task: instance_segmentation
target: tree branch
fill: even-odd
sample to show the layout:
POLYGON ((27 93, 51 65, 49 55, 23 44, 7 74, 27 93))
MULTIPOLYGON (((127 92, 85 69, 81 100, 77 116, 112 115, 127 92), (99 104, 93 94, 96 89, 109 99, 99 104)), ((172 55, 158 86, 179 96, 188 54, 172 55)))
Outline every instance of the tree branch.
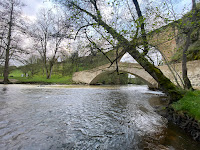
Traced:
POLYGON ((80 30, 84 28, 89 26, 96 25, 95 23, 91 23, 93 24, 88 24, 83 26, 79 28, 75 36, 74 40, 76 40, 76 38, 80 30))
POLYGON ((91 43, 92 43, 94 47, 100 51, 110 62, 111 63, 112 63, 111 59, 105 54, 107 53, 105 53, 97 46, 95 42, 90 39, 87 34, 87 32, 85 32, 86 36, 86 37, 90 42, 91 43))

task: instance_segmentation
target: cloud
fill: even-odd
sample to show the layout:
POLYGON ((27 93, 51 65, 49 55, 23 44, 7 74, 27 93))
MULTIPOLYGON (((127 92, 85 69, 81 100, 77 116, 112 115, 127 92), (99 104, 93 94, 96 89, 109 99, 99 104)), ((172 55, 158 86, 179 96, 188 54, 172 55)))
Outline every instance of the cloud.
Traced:
POLYGON ((37 13, 40 9, 46 7, 44 8, 48 7, 47 8, 54 6, 53 5, 50 1, 44 0, 22 0, 22 2, 26 5, 23 9, 23 13, 28 16, 32 16, 32 17, 36 16, 37 13))

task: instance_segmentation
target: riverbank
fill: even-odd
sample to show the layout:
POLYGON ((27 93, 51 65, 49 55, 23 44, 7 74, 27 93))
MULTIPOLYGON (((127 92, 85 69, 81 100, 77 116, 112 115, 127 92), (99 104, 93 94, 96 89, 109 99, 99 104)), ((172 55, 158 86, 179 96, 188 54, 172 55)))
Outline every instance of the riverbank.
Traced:
POLYGON ((181 112, 176 110, 171 107, 167 108, 166 114, 163 116, 169 120, 167 121, 169 121, 175 124, 181 128, 186 132, 191 135, 192 138, 197 141, 200 141, 200 122, 190 115, 185 111, 184 113, 183 111, 181 112))
POLYGON ((168 106, 164 109, 161 109, 157 111, 160 114, 166 118, 171 122, 177 125, 191 135, 194 140, 199 141, 200 141, 200 91, 198 90, 194 91, 188 91, 183 98, 176 102, 168 106))
MULTIPOLYGON (((72 77, 70 76, 66 76, 62 77, 58 76, 52 76, 52 78, 50 79, 46 79, 46 77, 42 76, 36 76, 32 77, 10 77, 9 80, 11 83, 16 84, 67 84, 67 85, 69 84, 73 84, 72 77)), ((0 78, 0 82, 2 85, 3 81, 3 79, 1 76, 0 78)))

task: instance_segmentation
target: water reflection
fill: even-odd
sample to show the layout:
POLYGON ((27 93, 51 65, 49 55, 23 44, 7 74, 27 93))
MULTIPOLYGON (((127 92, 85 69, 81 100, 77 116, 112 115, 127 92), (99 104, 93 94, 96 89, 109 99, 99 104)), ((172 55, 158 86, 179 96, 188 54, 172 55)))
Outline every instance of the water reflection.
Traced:
POLYGON ((7 91, 7 87, 5 87, 1 90, 4 92, 7 91))
MULTIPOLYGON (((145 148, 154 149, 168 148, 171 147, 175 149, 174 143, 166 142, 169 135, 167 135, 168 131, 166 120, 154 112, 153 108, 148 101, 151 97, 158 98, 153 94, 144 94, 149 92, 145 86, 115 87, 86 87, 70 87, 46 86, 42 87, 38 86, 16 85, 8 85, 7 90, 5 95, 1 94, 0 97, 0 121, 0 149, 3 150, 21 149, 26 150, 34 150, 38 149, 51 150, 64 149, 69 150, 73 149, 90 150, 99 149, 120 150, 141 149, 145 148)), ((0 84, 0 91, 3 91, 4 86, 0 84)), ((192 144, 196 147, 195 143, 192 144)))
POLYGON ((1 88, 0 95, 2 95, 6 94, 8 89, 7 86, 4 86, 1 88))

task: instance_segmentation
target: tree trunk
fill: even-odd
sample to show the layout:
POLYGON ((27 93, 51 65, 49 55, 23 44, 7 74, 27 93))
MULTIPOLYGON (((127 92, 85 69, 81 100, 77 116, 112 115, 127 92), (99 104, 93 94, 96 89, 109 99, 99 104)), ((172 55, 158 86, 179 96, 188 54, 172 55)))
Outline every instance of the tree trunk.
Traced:
POLYGON ((159 86, 163 92, 164 92, 168 95, 170 99, 170 103, 177 101, 182 97, 182 95, 176 86, 162 73, 160 69, 159 69, 149 62, 146 58, 139 54, 140 53, 134 50, 135 48, 132 47, 127 49, 128 53, 140 64, 145 70, 146 71, 158 82, 159 86))
POLYGON ((50 79, 52 74, 53 68, 54 63, 50 62, 49 71, 47 78, 48 79, 50 79))
POLYGON ((49 73, 47 65, 45 65, 46 77, 46 79, 49 79, 49 73))
POLYGON ((148 46, 148 41, 147 40, 145 28, 144 19, 141 11, 140 8, 139 4, 137 0, 133 0, 133 2, 135 6, 139 20, 141 31, 142 41, 143 39, 144 53, 142 54, 146 55, 147 54, 149 49, 148 46))
MULTIPOLYGON (((194 90, 193 89, 192 85, 188 77, 187 72, 187 52, 190 45, 191 38, 191 34, 194 29, 194 27, 190 27, 189 31, 186 34, 186 42, 184 50, 183 48, 182 61, 182 75, 184 83, 184 89, 190 89, 194 90)), ((191 22, 193 23, 195 22, 197 13, 196 8, 196 1, 194 0, 192 0, 192 13, 193 13, 191 22)))
POLYGON ((56 48, 54 52, 54 54, 52 60, 50 60, 49 70, 49 74, 47 79, 50 79, 52 74, 53 68, 55 61, 56 54, 58 50, 58 43, 56 43, 56 48))
POLYGON ((7 25, 9 25, 9 29, 7 39, 8 44, 7 42, 6 52, 6 56, 4 68, 4 78, 3 82, 4 84, 8 84, 9 82, 8 76, 9 74, 9 64, 10 50, 11 38, 12 28, 13 14, 14 7, 14 3, 11 3, 11 8, 9 24, 7 25))
POLYGON ((174 78, 176 83, 179 88, 182 88, 178 81, 177 77, 175 76, 177 75, 179 78, 181 82, 182 86, 184 86, 183 82, 181 78, 181 76, 179 76, 179 75, 175 69, 168 61, 165 55, 159 50, 159 51, 161 54, 165 62, 165 63, 168 67, 174 78), (175 74, 176 72, 176 75, 175 74))
MULTIPOLYGON (((136 50, 134 50, 128 49, 130 55, 146 70, 158 83, 161 89, 170 97, 171 101, 171 102, 179 100, 182 96, 180 92, 179 92, 177 87, 162 73, 160 69, 157 68, 152 64, 143 56, 140 55, 139 52, 135 53, 136 50)), ((143 21, 140 21, 140 25, 141 29, 143 42, 144 48, 144 54, 145 56, 148 52, 148 43, 146 35, 146 31, 145 30, 143 21)), ((137 0, 133 0, 133 2, 135 6, 137 13, 138 17, 143 20, 143 18, 138 1, 137 0)))
POLYGON ((182 75, 184 83, 184 89, 193 89, 190 81, 187 74, 187 53, 186 55, 189 45, 190 45, 190 41, 191 31, 187 33, 185 48, 183 49, 182 60, 182 75))
POLYGON ((196 8, 196 0, 192 0, 192 9, 195 10, 196 8))
POLYGON ((9 51, 10 50, 6 49, 6 58, 4 68, 4 75, 3 73, 4 78, 3 82, 4 84, 8 84, 9 82, 8 76, 9 74, 9 51))

